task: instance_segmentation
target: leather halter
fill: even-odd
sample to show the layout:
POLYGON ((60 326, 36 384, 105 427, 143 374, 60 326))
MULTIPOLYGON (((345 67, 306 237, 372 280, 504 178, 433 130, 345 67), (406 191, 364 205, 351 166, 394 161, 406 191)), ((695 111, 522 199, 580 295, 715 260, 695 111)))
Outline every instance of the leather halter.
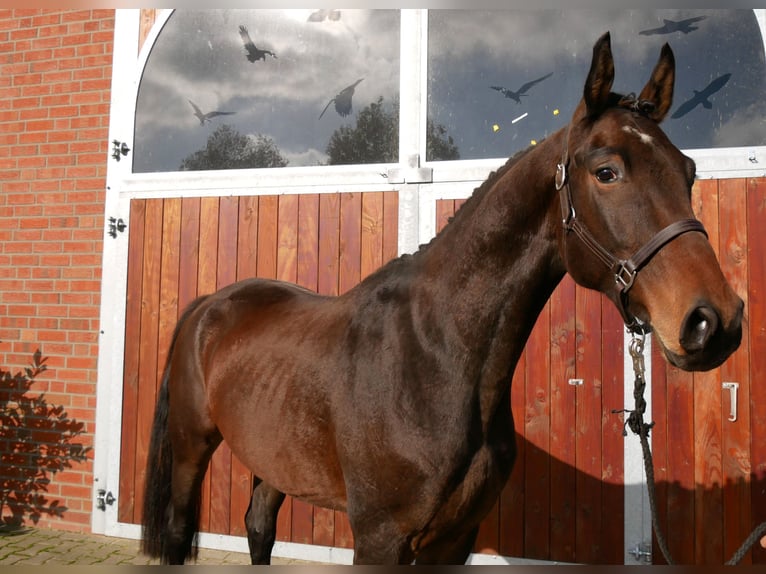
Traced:
POLYGON ((693 231, 699 231, 707 237, 707 233, 701 222, 694 218, 683 219, 672 223, 657 233, 628 259, 619 259, 602 246, 577 217, 568 180, 568 137, 566 137, 564 153, 561 161, 557 166, 555 185, 560 194, 562 210, 562 223, 567 233, 573 232, 582 242, 613 274, 617 292, 616 303, 627 329, 633 333, 647 333, 651 330, 650 326, 642 322, 628 310, 629 302, 628 295, 638 272, 658 252, 668 243, 682 234, 693 231))

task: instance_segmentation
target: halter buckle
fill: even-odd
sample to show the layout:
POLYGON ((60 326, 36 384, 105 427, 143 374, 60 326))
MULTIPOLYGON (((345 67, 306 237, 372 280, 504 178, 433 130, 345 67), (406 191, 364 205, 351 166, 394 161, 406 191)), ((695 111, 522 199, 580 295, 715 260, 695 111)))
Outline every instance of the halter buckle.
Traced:
POLYGON ((631 261, 620 261, 614 273, 615 281, 622 286, 622 291, 627 292, 632 286, 637 274, 637 270, 631 261))

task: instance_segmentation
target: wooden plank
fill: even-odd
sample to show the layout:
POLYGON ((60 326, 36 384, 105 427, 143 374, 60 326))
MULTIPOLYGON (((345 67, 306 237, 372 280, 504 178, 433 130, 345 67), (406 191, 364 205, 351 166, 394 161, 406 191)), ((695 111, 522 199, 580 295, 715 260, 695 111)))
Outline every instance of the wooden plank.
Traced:
MULTIPOLYGON (((197 283, 199 295, 214 293, 217 286, 217 257, 219 201, 218 197, 205 197, 200 200, 199 254, 197 283)), ((211 487, 212 473, 209 466, 203 482, 202 491, 202 499, 200 515, 200 531, 211 532, 211 487)))
POLYGON ((599 563, 603 554, 603 546, 599 536, 593 534, 601 532, 601 457, 601 414, 602 384, 600 339, 601 327, 601 294, 578 286, 576 290, 576 314, 578 322, 577 353, 577 377, 585 381, 577 388, 576 411, 576 449, 577 473, 576 482, 577 494, 576 517, 576 558, 578 562, 594 564, 599 563))
POLYGON ((340 261, 339 286, 339 292, 344 293, 359 283, 361 278, 361 210, 362 202, 360 193, 342 193, 340 199, 340 244, 339 257, 340 261))
MULTIPOLYGON (((224 441, 213 454, 209 468, 211 489, 210 496, 210 532, 231 534, 231 497, 233 477, 232 454, 228 444, 224 441)), ((218 231, 216 261, 216 291, 236 281, 237 250, 239 207, 237 198, 229 196, 219 198, 218 209, 218 231)), ((241 514, 235 520, 241 523, 241 514)))
POLYGON ((525 453, 525 500, 524 557, 536 559, 548 559, 550 554, 550 495, 551 485, 550 462, 550 394, 551 380, 550 347, 551 330, 550 321, 550 304, 546 304, 538 318, 525 347, 526 359, 526 392, 525 415, 523 421, 528 448, 525 453))
POLYGON ((384 215, 383 192, 370 192, 362 194, 361 217, 360 258, 360 281, 381 267, 383 263, 383 221, 384 215))
POLYGON ((318 293, 325 295, 337 295, 339 291, 339 261, 340 239, 340 194, 323 194, 320 196, 318 262, 318 293))
MULTIPOLYGON (((278 196, 277 227, 276 234, 277 240, 276 279, 296 283, 297 275, 298 208, 299 201, 297 196, 293 195, 278 196)), ((287 496, 280 509, 277 520, 277 539, 281 541, 293 541, 293 497, 287 496)))
POLYGON ((511 410, 515 426, 515 438, 517 449, 516 460, 509 479, 500 495, 499 508, 499 554, 509 556, 524 557, 524 546, 525 474, 526 470, 525 465, 526 453, 528 446, 525 436, 524 414, 526 406, 526 351, 522 353, 512 377, 510 395, 511 410))
POLYGON ((675 532, 688 532, 695 523, 694 514, 695 473, 694 462, 694 403, 693 378, 691 374, 668 365, 666 378, 667 390, 667 446, 667 526, 665 530, 669 550, 677 564, 694 564, 694 535, 676 536, 668 534, 675 532))
POLYGON ((601 416, 602 423, 601 436, 602 451, 601 470, 602 492, 602 518, 601 529, 602 549, 601 564, 622 564, 624 555, 624 528, 625 522, 624 499, 625 495, 624 456, 624 443, 622 417, 611 412, 616 409, 622 409, 624 401, 624 383, 631 384, 631 381, 624 381, 624 360, 623 356, 624 338, 624 323, 621 316, 611 301, 602 296, 602 333, 601 337, 602 359, 602 393, 601 416))
POLYGON ((399 197, 397 192, 385 192, 383 198, 384 203, 383 240, 383 261, 384 263, 396 258, 398 255, 398 219, 399 197))
MULTIPOLYGON (((237 259, 236 279, 241 280, 256 276, 257 272, 258 207, 258 196, 244 196, 239 199, 238 206, 237 239, 236 255, 237 259)), ((249 469, 232 453, 231 468, 230 523, 230 534, 237 536, 246 536, 246 529, 244 523, 244 516, 247 511, 252 491, 253 478, 249 469)))
POLYGON ((575 378, 576 337, 575 304, 575 284, 571 276, 566 275, 551 297, 550 304, 551 325, 550 340, 551 397, 550 402, 550 438, 551 476, 555 478, 551 483, 550 506, 550 559, 565 562, 575 562, 576 502, 576 444, 574 431, 576 424, 576 387, 568 384, 569 379, 575 378))
POLYGON ((125 337, 123 376, 122 419, 120 467, 120 496, 118 500, 118 519, 122 522, 131 523, 140 521, 140 509, 135 508, 135 491, 143 486, 136 483, 136 452, 138 396, 139 349, 141 323, 140 316, 142 293, 142 280, 145 215, 145 201, 133 200, 130 204, 130 218, 126 298, 125 337))
MULTIPOLYGON (((652 346, 651 376, 652 394, 651 408, 652 418, 645 422, 655 422, 650 434, 652 443, 651 448, 654 472, 658 520, 662 534, 668 533, 668 485, 670 481, 670 473, 668 467, 668 450, 669 446, 668 435, 668 406, 667 363, 658 343, 654 340, 652 346)), ((656 540, 656 536, 653 536, 653 564, 666 564, 656 540)))
MULTIPOLYGON (((748 310, 749 320, 744 323, 745 332, 750 338, 750 379, 753 383, 750 388, 750 458, 752 462, 750 491, 751 495, 752 527, 766 519, 766 385, 763 380, 766 369, 766 298, 766 178, 749 179, 747 210, 749 280, 748 289, 748 310)), ((766 549, 756 545, 751 553, 753 564, 766 564, 766 549)))
MULTIPOLYGON (((319 196, 315 194, 300 195, 298 199, 297 222, 297 243, 296 247, 297 259, 296 282, 303 287, 316 291, 318 284, 318 254, 319 232, 319 196)), ((313 506, 300 500, 293 500, 291 541, 309 544, 313 542, 313 506)))
MULTIPOLYGON (((722 439, 722 483, 725 487, 723 493, 723 559, 728 560, 751 531, 752 518, 750 488, 750 471, 752 464, 750 456, 750 425, 751 382, 749 374, 750 354, 750 339, 745 328, 740 348, 720 367, 721 381, 738 382, 737 421, 728 421, 731 405, 730 398, 725 393, 721 401, 722 439)), ((723 271, 733 288, 743 299, 748 310, 748 258, 749 244, 747 179, 730 179, 719 181, 719 253, 723 271)), ((751 564, 752 556, 748 553, 740 563, 751 564)))
MULTIPOLYGON (((339 228, 339 270, 338 285, 339 293, 344 293, 359 283, 361 276, 361 215, 362 199, 360 193, 344 193, 340 195, 339 228)), ((337 547, 353 548, 353 537, 347 515, 336 511, 334 518, 335 522, 334 543, 337 547)))
POLYGON ((277 279, 294 283, 297 278, 298 219, 298 211, 299 199, 297 195, 284 195, 279 197, 277 235, 278 239, 277 252, 277 279))
MULTIPOLYGON (((723 524, 721 447, 722 437, 721 412, 721 388, 720 369, 697 373, 694 376, 694 453, 695 497, 694 513, 695 519, 695 564, 723 564, 723 524)), ((717 254, 719 250, 719 219, 718 180, 703 180, 697 182, 693 189, 692 199, 696 214, 705 226, 712 246, 717 254)))
MULTIPOLYGON (((320 294, 327 295, 338 295, 339 258, 340 198, 338 194, 323 194, 319 196, 317 275, 317 289, 320 294)), ((336 514, 340 514, 332 510, 316 507, 314 511, 313 520, 313 542, 318 545, 333 546, 335 542, 335 530, 336 514)))
POLYGON ((179 287, 179 313, 197 296, 200 229, 200 217, 201 203, 200 198, 185 198, 182 200, 181 225, 179 287))
POLYGON ((164 199, 163 218, 160 293, 157 381, 158 387, 161 380, 161 376, 164 369, 170 344, 179 313, 178 298, 180 263, 181 205, 181 199, 164 199))
POLYGON ((277 274, 277 232, 278 210, 278 196, 261 196, 259 200, 258 227, 257 270, 258 277, 269 278, 276 278, 277 274))
POLYGON ((242 196, 239 201, 238 237, 237 246, 237 280, 254 277, 257 275, 258 229, 258 222, 259 200, 258 196, 242 196))
MULTIPOLYGON (((141 336, 139 351, 136 458, 137 462, 137 484, 145 484, 147 458, 156 399, 156 392, 158 345, 158 333, 161 260, 162 248, 162 224, 163 200, 159 199, 146 200, 144 238, 142 291, 140 312, 141 322, 141 336)), ((135 492, 135 508, 143 508, 143 486, 135 492)))

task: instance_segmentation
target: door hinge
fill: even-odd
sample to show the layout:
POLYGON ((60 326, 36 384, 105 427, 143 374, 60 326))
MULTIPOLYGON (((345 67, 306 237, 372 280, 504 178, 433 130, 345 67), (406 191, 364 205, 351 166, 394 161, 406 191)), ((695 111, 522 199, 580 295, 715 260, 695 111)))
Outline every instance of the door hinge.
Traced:
POLYGON ((125 142, 122 142, 118 140, 113 140, 112 143, 113 145, 112 158, 119 162, 121 160, 121 156, 126 156, 130 151, 130 149, 125 142))
POLYGON ((107 491, 104 489, 99 489, 97 492, 96 501, 96 505, 98 509, 102 511, 106 511, 106 505, 113 505, 116 500, 111 491, 107 491))
POLYGON ((109 217, 107 221, 108 233, 112 238, 116 238, 118 233, 122 233, 126 228, 126 224, 122 218, 109 217))

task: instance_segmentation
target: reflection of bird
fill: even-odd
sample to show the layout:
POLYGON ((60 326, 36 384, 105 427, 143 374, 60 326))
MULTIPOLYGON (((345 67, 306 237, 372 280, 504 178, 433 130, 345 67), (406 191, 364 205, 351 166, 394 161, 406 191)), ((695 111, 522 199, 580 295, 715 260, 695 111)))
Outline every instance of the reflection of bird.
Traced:
POLYGON ((340 20, 341 16, 340 10, 334 9, 320 9, 311 13, 307 21, 312 22, 321 22, 325 20, 336 21, 340 20))
POLYGON ((697 106, 701 104, 705 109, 712 109, 712 103, 707 99, 712 95, 721 89, 727 83, 732 74, 728 73, 717 78, 701 91, 694 90, 694 96, 679 106, 677 110, 670 116, 675 119, 679 118, 688 113, 697 106))
POLYGON ((527 96, 526 92, 534 85, 546 79, 552 75, 552 72, 535 80, 533 80, 524 84, 516 91, 499 86, 489 86, 494 90, 501 92, 506 98, 512 99, 518 103, 521 103, 521 96, 527 96))
POLYGON ((266 59, 265 55, 270 55, 275 58, 277 57, 274 53, 268 50, 258 49, 252 41, 246 27, 240 24, 239 29, 239 33, 242 39, 247 54, 246 56, 248 61, 253 62, 266 59))
POLYGON ((204 125, 205 121, 209 122, 212 117, 223 115, 232 115, 237 112, 211 111, 204 114, 199 107, 192 101, 188 100, 194 110, 194 115, 200 120, 200 125, 204 125))
POLYGON ((639 35, 655 35, 670 34, 676 32, 680 32, 687 34, 699 28, 691 24, 706 19, 706 16, 699 16, 677 21, 663 19, 664 24, 662 27, 640 31, 639 35))
POLYGON ((350 114, 352 107, 352 98, 355 88, 364 78, 362 78, 345 88, 329 101, 323 110, 318 119, 321 119, 325 112, 327 110, 331 103, 335 102, 335 108, 338 114, 344 117, 350 114))

